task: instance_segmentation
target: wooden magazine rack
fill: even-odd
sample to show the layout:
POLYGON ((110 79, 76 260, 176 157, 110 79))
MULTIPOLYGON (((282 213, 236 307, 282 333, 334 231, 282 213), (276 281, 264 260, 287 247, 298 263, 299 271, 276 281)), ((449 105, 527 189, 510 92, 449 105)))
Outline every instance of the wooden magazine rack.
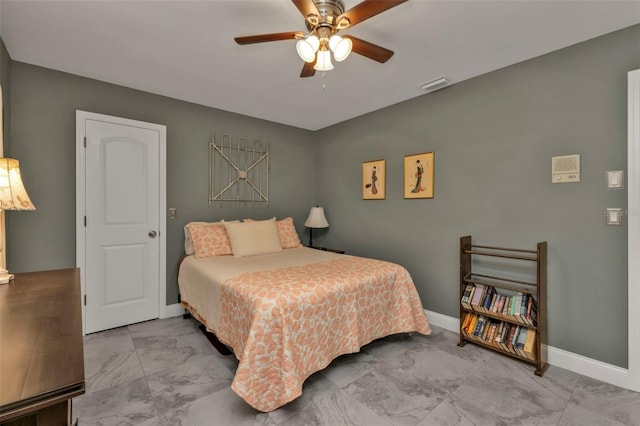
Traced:
POLYGON ((535 250, 517 249, 472 244, 472 236, 460 237, 460 338, 458 346, 464 346, 467 341, 534 365, 536 375, 542 376, 548 367, 547 358, 546 288, 547 284, 547 242, 539 242, 535 250), (513 262, 530 263, 535 267, 535 282, 478 273, 472 270, 475 256, 483 257, 502 258, 505 262, 498 262, 498 266, 503 264, 504 268, 508 270, 509 265, 513 266, 513 262), (521 333, 534 342, 530 342, 527 351, 512 338, 505 338, 505 330, 521 333), (531 307, 515 314, 512 307, 524 299, 531 307), (479 296, 472 297, 477 292, 479 296))

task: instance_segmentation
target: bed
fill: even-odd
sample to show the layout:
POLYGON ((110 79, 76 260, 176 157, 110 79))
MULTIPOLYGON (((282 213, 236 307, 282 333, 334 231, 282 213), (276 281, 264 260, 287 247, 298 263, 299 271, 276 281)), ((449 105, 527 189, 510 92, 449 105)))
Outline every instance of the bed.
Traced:
POLYGON ((222 255, 199 257, 190 254, 182 260, 177 274, 182 305, 222 342, 232 349, 239 362, 231 388, 257 411, 269 412, 301 396, 304 381, 312 374, 327 367, 333 359, 343 354, 358 352, 362 346, 376 339, 396 333, 417 332, 428 335, 431 330, 411 277, 405 268, 390 262, 317 250, 298 245, 275 252, 248 256, 222 255))

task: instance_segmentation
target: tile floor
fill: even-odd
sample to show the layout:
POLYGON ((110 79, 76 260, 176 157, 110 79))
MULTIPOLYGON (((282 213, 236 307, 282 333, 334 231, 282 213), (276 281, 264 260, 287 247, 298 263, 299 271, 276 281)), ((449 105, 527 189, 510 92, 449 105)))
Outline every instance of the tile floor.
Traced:
POLYGON ((366 346, 358 353, 339 357, 326 369, 311 376, 305 384, 303 395, 293 402, 270 413, 260 413, 251 408, 229 388, 238 363, 233 356, 221 356, 199 331, 195 320, 178 318, 156 320, 85 336, 86 394, 74 399, 74 415, 79 417, 79 425, 190 425, 364 425, 368 426, 387 425, 423 426, 440 425, 551 425, 573 426, 604 425, 640 425, 640 394, 629 391, 552 366, 542 379, 534 375, 532 366, 470 344, 461 349, 456 345, 457 334, 435 327, 432 336, 398 335, 376 341, 366 346))

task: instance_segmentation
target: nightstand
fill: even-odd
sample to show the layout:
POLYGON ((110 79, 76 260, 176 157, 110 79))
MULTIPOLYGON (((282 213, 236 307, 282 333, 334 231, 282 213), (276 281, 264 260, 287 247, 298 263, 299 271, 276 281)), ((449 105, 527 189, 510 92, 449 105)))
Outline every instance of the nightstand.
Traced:
POLYGON ((324 247, 320 247, 312 246, 308 248, 313 248, 313 249, 331 252, 341 254, 345 254, 346 251, 345 250, 335 249, 324 247))
POLYGON ((0 360, 0 425, 72 425, 72 399, 85 393, 85 379, 82 326, 80 270, 76 268, 48 271, 17 273, 13 281, 0 287, 0 344, 4 353, 0 360))

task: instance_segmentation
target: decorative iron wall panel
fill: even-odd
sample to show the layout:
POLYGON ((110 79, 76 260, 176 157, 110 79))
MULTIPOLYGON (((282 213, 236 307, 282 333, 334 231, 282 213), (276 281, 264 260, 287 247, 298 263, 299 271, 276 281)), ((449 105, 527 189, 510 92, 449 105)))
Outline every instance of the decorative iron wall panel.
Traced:
POLYGON ((210 174, 209 179, 209 205, 214 206, 238 206, 243 205, 253 207, 267 207, 269 200, 269 145, 260 141, 251 141, 241 138, 234 140, 230 135, 225 134, 217 141, 214 133, 211 139, 209 153, 210 174))

